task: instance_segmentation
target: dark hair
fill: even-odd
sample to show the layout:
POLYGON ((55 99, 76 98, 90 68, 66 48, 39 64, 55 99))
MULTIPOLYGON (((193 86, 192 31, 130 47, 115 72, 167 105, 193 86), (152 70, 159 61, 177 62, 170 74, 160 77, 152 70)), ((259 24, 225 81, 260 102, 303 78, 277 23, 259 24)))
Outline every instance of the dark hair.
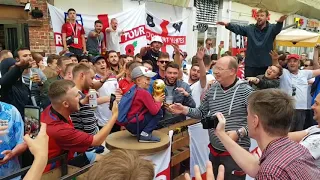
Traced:
POLYGON ((249 111, 250 111, 258 116, 264 130, 268 133, 272 135, 281 136, 287 136, 293 117, 295 107, 293 98, 286 93, 278 89, 265 89, 263 90, 255 91, 248 97, 249 111))
POLYGON ((68 9, 67 13, 70 14, 68 13, 72 11, 76 12, 77 11, 73 8, 69 8, 71 9, 68 9))
POLYGON ((160 52, 158 59, 158 60, 161 59, 170 59, 170 57, 168 53, 166 52, 160 52))
POLYGON ((131 73, 132 71, 135 67, 141 66, 141 63, 133 61, 132 61, 128 63, 127 64, 128 68, 127 68, 131 73))
POLYGON ((142 58, 141 54, 139 53, 138 52, 135 56, 135 58, 142 58))
POLYGON ((191 64, 194 64, 198 62, 197 59, 196 55, 195 57, 194 55, 192 58, 191 64))
POLYGON ((199 68, 199 64, 198 63, 194 63, 193 65, 192 63, 191 70, 194 66, 198 66, 199 68))
POLYGON ((52 64, 54 60, 58 60, 60 57, 61 56, 54 54, 52 54, 48 56, 47 61, 48 64, 52 64))
POLYGON ((225 54, 229 56, 232 56, 232 53, 229 51, 225 51, 224 55, 225 54))
POLYGON ((121 58, 127 58, 127 55, 126 54, 122 54, 118 57, 121 58))
POLYGON ((145 62, 144 60, 142 64, 145 64, 146 63, 152 66, 153 66, 153 62, 150 60, 145 60, 145 62))
POLYGON ((74 87, 75 85, 76 84, 72 81, 68 80, 58 80, 54 82, 49 86, 48 92, 48 96, 51 102, 54 103, 59 101, 60 99, 61 98, 67 94, 68 90, 74 87))
POLYGON ((30 49, 26 47, 21 47, 23 48, 19 48, 15 51, 14 56, 15 58, 19 58, 19 54, 17 54, 21 51, 28 50, 30 51, 30 49))
POLYGON ((203 58, 204 65, 206 66, 210 66, 211 62, 211 57, 209 55, 205 54, 203 58))
POLYGON ((214 41, 210 38, 207 38, 205 41, 206 44, 208 41, 214 41))
POLYGON ((174 68, 179 70, 180 68, 178 64, 173 62, 168 63, 165 67, 165 71, 166 70, 169 68, 174 68))
POLYGON ((212 54, 211 56, 211 60, 218 60, 218 55, 216 54, 212 54))
POLYGON ((102 24, 103 24, 101 20, 96 20, 94 23, 95 25, 99 23, 102 24))
POLYGON ((278 72, 279 79, 280 77, 283 73, 283 67, 281 65, 277 64, 273 66, 277 67, 279 70, 279 74, 278 72))
POLYGON ((113 50, 109 50, 111 51, 108 51, 108 58, 111 53, 116 53, 117 55, 117 52, 113 50))

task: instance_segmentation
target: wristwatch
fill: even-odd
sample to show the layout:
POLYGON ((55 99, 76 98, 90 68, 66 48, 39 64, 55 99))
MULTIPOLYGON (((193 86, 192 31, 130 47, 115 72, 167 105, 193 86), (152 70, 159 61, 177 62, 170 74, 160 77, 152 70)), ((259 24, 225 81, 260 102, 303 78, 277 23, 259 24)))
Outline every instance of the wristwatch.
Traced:
POLYGON ((102 79, 100 79, 100 83, 104 84, 106 81, 102 81, 102 79))

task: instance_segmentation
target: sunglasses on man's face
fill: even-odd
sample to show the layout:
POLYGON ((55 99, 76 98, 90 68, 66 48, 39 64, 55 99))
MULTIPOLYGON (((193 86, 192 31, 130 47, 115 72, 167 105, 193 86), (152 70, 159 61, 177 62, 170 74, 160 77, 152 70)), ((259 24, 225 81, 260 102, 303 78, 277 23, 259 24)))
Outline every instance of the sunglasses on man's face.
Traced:
POLYGON ((158 61, 162 64, 166 64, 170 62, 169 61, 158 61))

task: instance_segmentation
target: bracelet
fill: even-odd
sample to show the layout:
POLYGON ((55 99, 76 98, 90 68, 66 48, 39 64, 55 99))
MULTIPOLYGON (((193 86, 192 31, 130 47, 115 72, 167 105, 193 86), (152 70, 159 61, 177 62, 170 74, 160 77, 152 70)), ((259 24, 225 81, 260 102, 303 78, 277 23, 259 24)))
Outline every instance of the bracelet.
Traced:
POLYGON ((237 129, 236 132, 239 138, 240 140, 241 138, 241 134, 239 129, 237 129))
POLYGON ((106 81, 102 81, 100 78, 100 83, 104 84, 105 82, 106 81))

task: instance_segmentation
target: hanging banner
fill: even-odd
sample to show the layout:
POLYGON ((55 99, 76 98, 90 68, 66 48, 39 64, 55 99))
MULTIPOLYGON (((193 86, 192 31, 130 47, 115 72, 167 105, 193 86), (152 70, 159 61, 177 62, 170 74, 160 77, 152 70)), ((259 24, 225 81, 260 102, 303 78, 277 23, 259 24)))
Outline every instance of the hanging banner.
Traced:
POLYGON ((173 132, 172 130, 170 131, 169 132, 170 146, 165 150, 156 154, 150 156, 146 156, 145 158, 152 161, 154 163, 155 167, 155 172, 156 178, 155 176, 154 180, 170 180, 170 171, 171 149, 173 132))
MULTIPOLYGON (((187 19, 175 22, 171 22, 156 17, 150 12, 146 11, 145 5, 141 5, 136 8, 112 15, 107 14, 89 15, 81 14, 77 13, 77 23, 81 24, 84 28, 87 37, 90 30, 94 30, 94 22, 99 19, 103 22, 103 30, 109 27, 110 20, 115 17, 118 21, 118 30, 123 30, 124 34, 121 36, 120 45, 120 50, 121 54, 134 55, 140 52, 140 49, 150 43, 151 38, 155 35, 161 36, 164 43, 162 50, 172 55, 173 49, 170 44, 175 43, 179 44, 182 51, 186 51, 187 19)), ((58 53, 63 50, 61 29, 63 24, 67 21, 67 12, 48 4, 48 6, 51 18, 51 24, 53 29, 56 48, 56 52, 58 53)))

